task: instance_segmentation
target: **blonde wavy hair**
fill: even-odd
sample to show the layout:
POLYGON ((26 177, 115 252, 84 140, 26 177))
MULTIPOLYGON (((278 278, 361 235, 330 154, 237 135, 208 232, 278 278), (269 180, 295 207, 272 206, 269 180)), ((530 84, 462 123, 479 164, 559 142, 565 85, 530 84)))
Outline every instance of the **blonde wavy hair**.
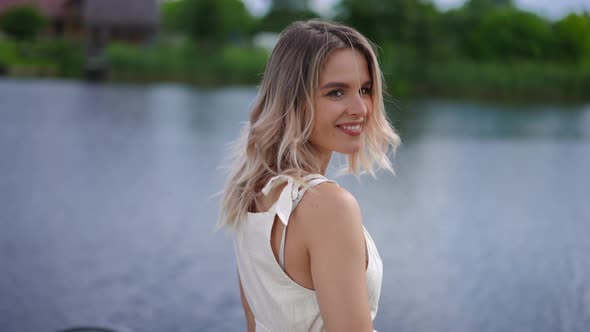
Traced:
POLYGON ((311 20, 302 22, 294 22, 283 31, 269 58, 257 96, 252 108, 249 121, 245 125, 239 138, 230 146, 229 177, 223 192, 220 215, 216 228, 237 226, 246 217, 248 212, 255 212, 260 203, 260 191, 270 178, 279 174, 288 174, 300 182, 306 174, 322 172, 318 151, 308 140, 313 127, 315 110, 313 100, 319 89, 320 75, 330 54, 335 50, 349 48, 360 52, 366 59, 373 84, 373 111, 367 120, 363 137, 364 145, 359 152, 348 155, 345 171, 358 175, 360 170, 375 176, 375 168, 381 168, 394 172, 387 152, 394 153, 401 140, 386 117, 383 99, 383 77, 372 44, 361 34, 353 28, 329 21, 311 20))

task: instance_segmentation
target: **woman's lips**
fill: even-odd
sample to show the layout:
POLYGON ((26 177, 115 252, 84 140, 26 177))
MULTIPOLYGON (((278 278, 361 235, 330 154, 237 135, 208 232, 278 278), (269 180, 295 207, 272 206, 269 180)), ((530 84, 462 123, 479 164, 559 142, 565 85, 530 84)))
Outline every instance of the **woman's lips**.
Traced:
POLYGON ((353 136, 357 136, 361 134, 362 132, 363 127, 362 123, 344 123, 346 124, 341 124, 336 126, 348 135, 353 136))

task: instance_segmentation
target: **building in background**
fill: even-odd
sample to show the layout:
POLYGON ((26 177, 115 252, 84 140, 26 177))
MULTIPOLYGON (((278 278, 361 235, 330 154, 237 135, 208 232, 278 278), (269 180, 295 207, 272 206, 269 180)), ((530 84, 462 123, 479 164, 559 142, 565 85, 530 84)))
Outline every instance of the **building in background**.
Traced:
POLYGON ((74 0, 82 3, 82 15, 86 32, 86 37, 88 41, 88 52, 90 56, 95 56, 100 55, 104 47, 109 41, 114 40, 126 41, 134 43, 143 43, 151 41, 156 35, 159 22, 159 9, 157 0, 74 0))
POLYGON ((49 23, 47 34, 51 36, 80 38, 94 40, 122 40, 132 42, 142 42, 151 40, 156 35, 159 22, 159 4, 157 0, 21 0, 0 0, 0 14, 12 7, 28 5, 35 7, 46 17, 49 23))
POLYGON ((159 0, 0 0, 0 13, 17 6, 32 6, 38 9, 49 22, 45 35, 50 38, 59 38, 63 37, 83 40, 86 44, 87 58, 87 73, 102 73, 105 72, 101 54, 110 41, 123 41, 138 44, 152 41, 158 32, 159 20, 159 0))

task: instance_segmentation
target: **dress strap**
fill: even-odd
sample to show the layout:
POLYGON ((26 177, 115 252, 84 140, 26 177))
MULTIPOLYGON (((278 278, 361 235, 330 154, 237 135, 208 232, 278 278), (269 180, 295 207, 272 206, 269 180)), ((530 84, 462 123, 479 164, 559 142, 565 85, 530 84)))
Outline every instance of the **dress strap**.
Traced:
POLYGON ((313 175, 317 175, 316 177, 312 177, 308 180, 306 180, 306 184, 303 188, 298 191, 298 195, 293 204, 292 210, 294 210, 299 203, 302 199, 305 193, 311 188, 324 182, 328 182, 335 183, 335 181, 328 179, 321 175, 317 174, 313 174, 313 175))
POLYGON ((277 202, 275 211, 284 225, 281 240, 279 252, 279 264, 284 271, 284 251, 286 235, 286 229, 290 215, 299 203, 307 191, 311 188, 324 182, 335 182, 326 178, 320 174, 310 174, 303 177, 303 183, 296 183, 292 177, 287 175, 279 175, 270 179, 266 186, 262 189, 262 193, 266 195, 277 185, 287 182, 287 184, 281 193, 277 202))
POLYGON ((281 184, 287 181, 287 184, 282 191, 276 203, 275 211, 279 218, 285 226, 288 224, 289 217, 292 210, 293 204, 293 200, 297 198, 299 189, 299 185, 294 183, 294 179, 290 176, 281 174, 271 178, 262 190, 263 195, 268 195, 272 189, 276 186, 281 184))

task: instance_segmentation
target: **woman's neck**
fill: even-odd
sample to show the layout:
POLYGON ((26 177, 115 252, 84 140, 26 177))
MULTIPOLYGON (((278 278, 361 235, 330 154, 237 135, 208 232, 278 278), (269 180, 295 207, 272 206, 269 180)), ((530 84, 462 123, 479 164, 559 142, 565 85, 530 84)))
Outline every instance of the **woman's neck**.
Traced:
POLYGON ((321 157, 321 166, 320 173, 325 176, 327 168, 329 164, 331 158, 332 152, 330 152, 323 154, 321 157))

